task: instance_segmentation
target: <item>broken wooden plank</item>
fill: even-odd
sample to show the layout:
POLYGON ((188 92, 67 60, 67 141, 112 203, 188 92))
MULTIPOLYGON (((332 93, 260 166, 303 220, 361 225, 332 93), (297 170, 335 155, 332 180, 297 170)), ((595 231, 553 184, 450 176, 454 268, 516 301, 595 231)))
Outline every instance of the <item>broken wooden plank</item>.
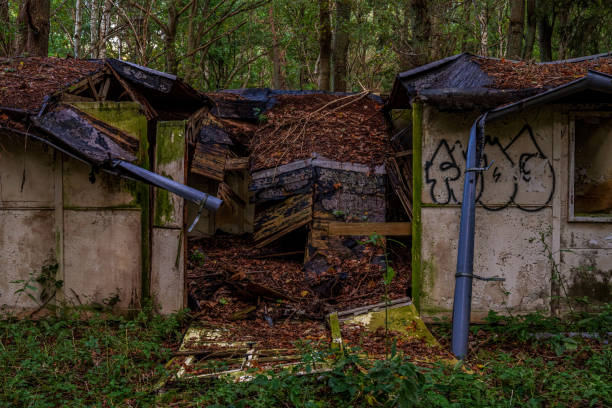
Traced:
POLYGON ((302 194, 291 197, 259 214, 255 220, 255 228, 254 239, 258 247, 263 246, 300 227, 309 223, 312 219, 312 194, 302 194))
POLYGON ((413 152, 413 150, 411 149, 407 150, 401 151, 394 153, 394 157, 401 157, 408 156, 412 156, 413 152))
POLYGON ((244 209, 246 205, 246 203, 239 195, 235 193, 229 185, 224 182, 220 182, 218 189, 218 197, 222 199, 225 203, 227 205, 231 208, 234 213, 244 209))
POLYGON ((248 170, 249 164, 249 157, 238 157, 236 158, 229 158, 226 160, 225 167, 225 171, 229 171, 248 170))
POLYGON ((110 71, 130 97, 133 101, 139 103, 143 108, 145 115, 148 120, 152 120, 158 116, 158 114, 154 108, 150 104, 147 99, 142 96, 125 81, 108 63, 107 66, 110 71))
POLYGON ((226 159, 229 150, 226 145, 218 144, 206 144, 199 142, 197 142, 195 151, 191 166, 191 172, 220 182, 224 180, 226 159))
POLYGON ((357 223, 335 222, 329 222, 328 233, 329 236, 368 236, 372 234, 377 234, 385 236, 407 236, 411 235, 412 231, 411 223, 407 222, 369 222, 357 223))

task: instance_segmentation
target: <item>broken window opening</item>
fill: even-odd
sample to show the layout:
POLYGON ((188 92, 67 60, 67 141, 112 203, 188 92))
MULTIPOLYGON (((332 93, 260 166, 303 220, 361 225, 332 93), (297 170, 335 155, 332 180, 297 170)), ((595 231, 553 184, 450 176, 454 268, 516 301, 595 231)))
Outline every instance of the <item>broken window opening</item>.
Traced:
POLYGON ((572 115, 571 123, 570 144, 570 185, 569 208, 569 220, 577 222, 612 222, 612 159, 612 112, 589 112, 587 113, 576 113, 572 115))

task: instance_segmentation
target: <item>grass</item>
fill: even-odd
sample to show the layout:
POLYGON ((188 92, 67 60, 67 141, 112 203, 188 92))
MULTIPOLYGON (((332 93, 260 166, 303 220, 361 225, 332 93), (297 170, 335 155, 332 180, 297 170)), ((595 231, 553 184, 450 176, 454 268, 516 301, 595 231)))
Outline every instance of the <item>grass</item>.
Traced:
MULTIPOLYGON (((185 313, 163 318, 145 310, 131 319, 91 313, 87 319, 75 311, 64 311, 61 316, 36 321, 8 319, 0 321, 0 365, 4 374, 0 379, 0 406, 25 407, 137 406, 288 407, 395 407, 589 407, 612 407, 612 347, 593 340, 566 337, 555 333, 584 330, 604 332, 612 331, 611 310, 608 306, 596 315, 575 317, 569 320, 554 319, 540 315, 507 318, 492 314, 487 325, 473 327, 470 356, 465 364, 472 370, 440 364, 424 367, 415 366, 409 357, 394 353, 386 360, 375 362, 365 361, 353 353, 338 356, 333 371, 321 374, 298 376, 288 372, 259 374, 253 382, 236 384, 221 380, 173 384, 162 394, 156 393, 156 383, 170 374, 164 367, 178 343, 188 317, 185 313), (530 333, 548 331, 554 336, 537 340, 530 333)), ((449 326, 442 323, 434 328, 443 343, 448 342, 449 326)))

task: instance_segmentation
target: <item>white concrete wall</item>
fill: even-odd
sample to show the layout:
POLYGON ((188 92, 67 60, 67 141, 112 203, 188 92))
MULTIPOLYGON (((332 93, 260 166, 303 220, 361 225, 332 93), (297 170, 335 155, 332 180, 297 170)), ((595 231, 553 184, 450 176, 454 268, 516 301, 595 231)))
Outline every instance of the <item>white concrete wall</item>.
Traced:
MULTIPOLYGON (((477 320, 485 316, 490 309, 500 312, 524 312, 550 308, 552 295, 558 294, 559 289, 551 278, 553 261, 560 267, 570 293, 575 278, 569 271, 580 265, 590 265, 598 271, 586 276, 608 282, 612 267, 612 225, 608 223, 569 223, 567 216, 569 153, 568 145, 569 107, 542 107, 501 121, 488 124, 486 128, 487 142, 484 150, 487 164, 496 161, 478 182, 478 205, 476 214, 475 263, 474 273, 483 276, 497 276, 505 278, 505 282, 485 282, 474 280, 472 318, 477 320), (548 258, 547 247, 552 255, 552 261, 548 258), (562 250, 572 250, 571 255, 562 250)), ((426 105, 423 116, 422 155, 422 200, 421 273, 416 276, 421 279, 421 311, 425 316, 448 315, 452 309, 465 159, 465 154, 470 128, 476 115, 444 113, 426 105)))

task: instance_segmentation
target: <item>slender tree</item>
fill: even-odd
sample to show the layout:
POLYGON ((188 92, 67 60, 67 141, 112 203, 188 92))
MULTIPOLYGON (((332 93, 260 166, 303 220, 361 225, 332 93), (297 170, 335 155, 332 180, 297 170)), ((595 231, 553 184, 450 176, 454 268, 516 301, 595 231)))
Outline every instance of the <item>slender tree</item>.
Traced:
POLYGON ((10 19, 9 8, 9 0, 0 0, 0 24, 2 27, 0 30, 0 56, 6 57, 12 54, 12 27, 10 19))
POLYGON ((331 58, 332 44, 331 17, 329 0, 319 0, 319 46, 318 71, 318 88, 321 90, 330 91, 330 86, 331 58))
POLYGON ((274 10, 273 3, 270 3, 268 11, 269 25, 272 39, 271 50, 271 57, 273 69, 272 76, 272 84, 274 89, 283 89, 285 86, 285 81, 283 71, 282 54, 278 39, 278 35, 275 23, 274 10))
POLYGON ((82 25, 82 7, 81 0, 76 0, 75 5, 75 19, 73 39, 73 54, 75 58, 80 58, 81 54, 81 47, 82 25))
POLYGON ((333 45, 333 74, 334 91, 339 92, 347 91, 348 58, 349 40, 349 29, 351 10, 351 0, 335 0, 335 21, 333 45))
POLYGON ((522 46, 525 15, 525 0, 510 0, 510 17, 507 37, 508 39, 507 44, 506 57, 513 59, 520 59, 522 52, 522 46))
POLYGON ((412 41, 412 51, 414 56, 413 65, 416 66, 424 64, 429 60, 430 43, 432 38, 431 35, 431 21, 429 13, 427 0, 411 0, 410 3, 411 13, 412 41))
POLYGON ((532 58, 533 50, 535 42, 536 34, 537 21, 536 10, 536 0, 526 0, 526 19, 525 38, 525 42, 522 55, 522 59, 528 60, 532 58))

